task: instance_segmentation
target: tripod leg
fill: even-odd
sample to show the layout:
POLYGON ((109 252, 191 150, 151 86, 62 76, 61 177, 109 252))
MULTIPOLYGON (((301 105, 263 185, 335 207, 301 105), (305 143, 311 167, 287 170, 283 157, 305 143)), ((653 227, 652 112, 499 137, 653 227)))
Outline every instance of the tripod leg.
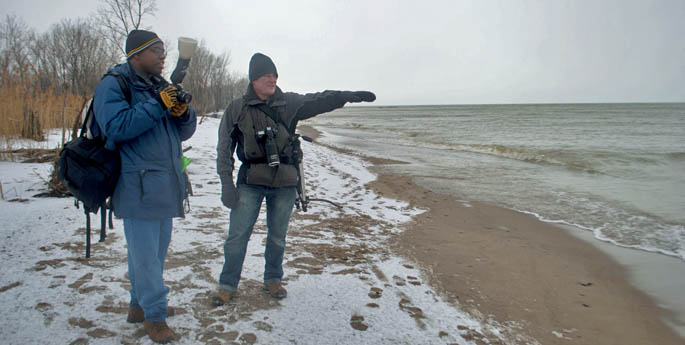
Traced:
POLYGON ((90 259, 91 239, 91 233, 90 232, 91 228, 89 212, 88 210, 84 208, 85 209, 86 219, 86 253, 85 257, 90 259))
POLYGON ((99 242, 103 242, 105 240, 106 236, 106 228, 107 212, 106 208, 103 204, 100 208, 101 225, 100 236, 99 242))

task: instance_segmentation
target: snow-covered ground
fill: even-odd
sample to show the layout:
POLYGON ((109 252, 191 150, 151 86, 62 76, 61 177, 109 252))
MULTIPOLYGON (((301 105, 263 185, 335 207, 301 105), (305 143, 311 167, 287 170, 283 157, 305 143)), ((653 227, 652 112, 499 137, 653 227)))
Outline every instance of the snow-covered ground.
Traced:
MULTIPOLYGON (((192 211, 183 219, 176 219, 165 271, 165 281, 170 287, 169 304, 178 307, 181 313, 166 320, 182 337, 179 344, 389 344, 478 344, 507 342, 498 338, 499 329, 479 321, 444 301, 424 280, 418 266, 390 251, 386 240, 403 229, 420 210, 411 208, 405 203, 379 196, 364 186, 375 178, 364 161, 315 144, 303 143, 306 175, 311 197, 324 198, 345 205, 341 210, 324 203, 312 203, 307 213, 296 212, 291 220, 284 263, 288 297, 278 302, 262 292, 263 248, 266 232, 264 206, 249 245, 238 297, 226 306, 213 309, 208 302, 208 295, 216 286, 223 261, 223 243, 227 233, 229 213, 220 203, 220 184, 215 167, 218 119, 206 118, 193 137, 183 145, 193 147, 185 154, 193 160, 188 168, 195 195, 190 199, 192 211)), ((91 259, 84 259, 85 218, 81 210, 74 207, 73 199, 37 198, 32 196, 42 191, 51 168, 50 164, 31 164, 1 161, 0 178, 6 199, 0 202, 0 259, 3 265, 0 280, 0 333, 4 344, 152 344, 140 324, 129 324, 125 322, 128 300, 126 250, 121 221, 117 219, 105 242, 98 243, 99 216, 92 216, 94 241, 91 259)))

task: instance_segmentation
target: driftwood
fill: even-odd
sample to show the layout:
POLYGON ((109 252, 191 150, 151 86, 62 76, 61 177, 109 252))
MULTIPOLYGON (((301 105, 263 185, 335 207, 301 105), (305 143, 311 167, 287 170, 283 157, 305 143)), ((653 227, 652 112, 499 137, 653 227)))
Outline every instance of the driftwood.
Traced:
POLYGON ((47 149, 25 148, 20 148, 22 149, 6 150, 0 151, 0 155, 2 155, 14 161, 19 161, 23 163, 43 163, 50 162, 54 160, 58 153, 55 149, 47 149))
POLYGON ((334 206, 339 209, 340 209, 344 208, 340 205, 332 201, 326 199, 318 198, 309 198, 308 201, 310 202, 314 201, 319 202, 325 202, 330 204, 334 206))

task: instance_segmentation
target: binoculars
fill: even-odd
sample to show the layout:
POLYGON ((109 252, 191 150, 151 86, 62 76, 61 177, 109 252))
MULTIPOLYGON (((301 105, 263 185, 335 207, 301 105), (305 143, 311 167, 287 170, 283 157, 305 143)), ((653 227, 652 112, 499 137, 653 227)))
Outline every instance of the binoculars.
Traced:
POLYGON ((270 127, 266 127, 265 130, 257 132, 256 136, 257 136, 258 141, 264 141, 265 152, 268 165, 272 167, 278 166, 280 163, 280 159, 278 150, 275 139, 275 130, 270 127))

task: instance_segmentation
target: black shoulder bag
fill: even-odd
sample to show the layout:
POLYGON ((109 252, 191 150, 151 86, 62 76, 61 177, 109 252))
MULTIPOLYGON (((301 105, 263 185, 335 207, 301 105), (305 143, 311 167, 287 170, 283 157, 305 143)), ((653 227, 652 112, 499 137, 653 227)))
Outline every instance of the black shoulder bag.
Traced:
MULTIPOLYGON (((61 151, 58 166, 58 177, 77 200, 77 207, 79 200, 83 205, 86 216, 86 258, 90 258, 90 218, 89 213, 97 214, 98 210, 102 208, 100 243, 105 239, 106 199, 112 195, 120 175, 121 164, 119 152, 105 149, 106 138, 100 137, 89 139, 86 135, 88 126, 94 119, 93 101, 91 100, 78 138, 66 143, 61 151)), ((131 93, 127 83, 123 76, 109 72, 102 77, 110 75, 116 77, 120 87, 128 103, 131 103, 131 93)), ((111 211, 110 212, 110 228, 112 228, 111 211)))

